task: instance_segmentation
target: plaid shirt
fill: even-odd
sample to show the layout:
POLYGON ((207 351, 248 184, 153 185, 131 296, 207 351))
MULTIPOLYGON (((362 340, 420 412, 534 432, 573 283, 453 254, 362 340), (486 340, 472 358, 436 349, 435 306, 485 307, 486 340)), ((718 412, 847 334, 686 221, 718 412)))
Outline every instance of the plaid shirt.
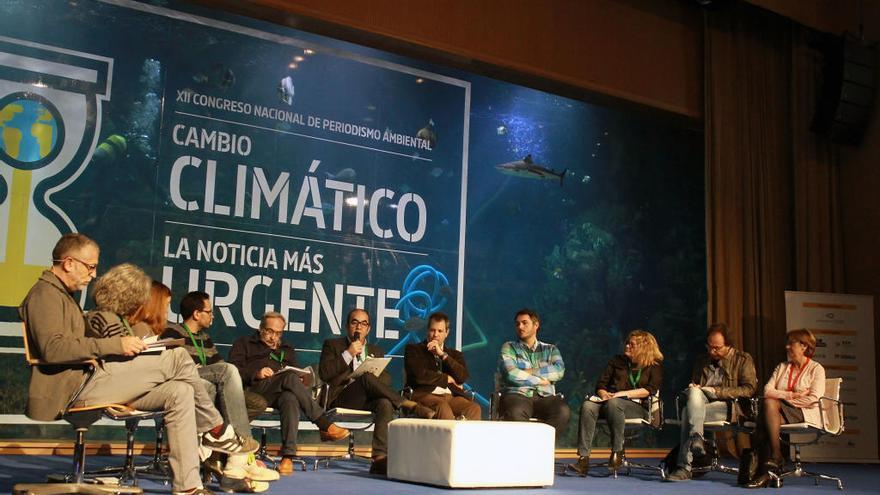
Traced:
POLYGON ((541 397, 555 395, 555 388, 553 383, 558 381, 564 376, 564 365, 562 357, 556 346, 537 341, 534 349, 530 349, 520 341, 504 343, 501 348, 499 367, 500 380, 499 389, 502 393, 516 393, 532 398, 536 392, 541 397), (542 378, 552 383, 546 385, 539 385, 542 378), (525 370, 537 369, 538 373, 534 375, 525 370))

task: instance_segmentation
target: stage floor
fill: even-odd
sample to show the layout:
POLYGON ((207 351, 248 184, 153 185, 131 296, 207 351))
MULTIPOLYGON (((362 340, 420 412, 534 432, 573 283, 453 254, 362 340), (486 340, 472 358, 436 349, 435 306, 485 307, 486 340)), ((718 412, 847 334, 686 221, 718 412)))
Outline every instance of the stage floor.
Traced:
MULTIPOLYGON (((603 469, 597 469, 587 478, 556 475, 554 486, 542 489, 477 489, 455 490, 388 480, 369 475, 367 463, 356 461, 336 461, 328 468, 304 472, 298 471, 293 475, 272 483, 267 493, 334 494, 356 493, 360 495, 436 494, 460 491, 469 494, 514 495, 539 493, 548 495, 581 494, 587 491, 592 494, 647 493, 654 495, 690 493, 694 495, 717 494, 744 494, 744 489, 737 487, 733 476, 713 472, 700 479, 676 483, 661 482, 655 474, 633 472, 633 476, 621 476, 617 479, 606 477, 603 469)), ((14 484, 24 482, 42 482, 48 473, 68 471, 71 463, 69 457, 48 456, 0 455, 0 493, 10 493, 14 484)), ((841 476, 847 494, 875 494, 880 476, 880 466, 873 464, 815 464, 816 470, 841 476)), ((833 482, 825 482, 816 487, 809 478, 787 480, 781 491, 791 493, 840 493, 833 482)), ((110 465, 121 462, 122 456, 93 456, 88 458, 87 468, 110 465)), ((170 493, 170 487, 148 480, 142 480, 141 487, 148 493, 170 493)), ((208 487, 220 493, 215 484, 208 487)), ((658 460, 644 459, 651 464, 658 460)), ((145 461, 145 457, 137 460, 145 461)))

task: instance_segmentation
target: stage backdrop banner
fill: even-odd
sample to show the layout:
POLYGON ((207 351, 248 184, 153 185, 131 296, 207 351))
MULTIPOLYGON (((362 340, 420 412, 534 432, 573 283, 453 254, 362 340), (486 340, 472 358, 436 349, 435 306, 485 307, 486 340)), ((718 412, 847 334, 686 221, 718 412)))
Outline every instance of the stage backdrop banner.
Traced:
MULTIPOLYGON (((44 20, 71 28, 29 32, 29 38, 0 36, 0 127, 3 131, 2 182, 10 190, 0 201, 0 214, 13 220, 0 236, 0 302, 9 308, 17 305, 51 258, 51 248, 62 233, 81 230, 97 238, 102 248, 102 268, 127 260, 145 267, 177 294, 199 289, 212 294, 220 343, 257 327, 264 311, 278 311, 288 318, 287 330, 304 335, 297 342, 305 349, 319 349, 322 339, 344 333, 345 309, 356 306, 370 310, 374 338, 398 342, 412 330, 423 330, 427 314, 440 309, 452 315, 454 328, 461 328, 464 246, 470 82, 328 46, 318 41, 269 33, 143 3, 118 0, 97 4, 89 11, 72 11, 64 3, 46 4, 44 20), (136 99, 128 114, 104 113, 106 105, 136 99), (135 31, 150 44, 128 46, 124 39, 135 31)), ((6 325, 9 336, 20 331, 14 322, 6 325)))
POLYGON ((872 296, 785 291, 787 330, 807 328, 815 335, 817 342, 814 358, 825 367, 827 378, 842 377, 841 399, 844 404, 845 430, 839 437, 825 436, 817 444, 802 448, 802 455, 805 460, 822 461, 854 461, 873 462, 878 460, 877 437, 877 423, 874 342, 874 313, 872 296))

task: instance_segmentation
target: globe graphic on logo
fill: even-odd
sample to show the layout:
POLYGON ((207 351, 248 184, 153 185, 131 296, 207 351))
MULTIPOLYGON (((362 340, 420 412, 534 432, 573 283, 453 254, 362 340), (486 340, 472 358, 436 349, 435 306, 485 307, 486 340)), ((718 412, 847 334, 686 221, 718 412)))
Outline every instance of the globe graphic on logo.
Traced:
POLYGON ((61 125, 56 118, 56 111, 40 100, 24 98, 5 99, 0 105, 0 156, 12 166, 21 169, 32 170, 46 163, 55 153, 60 140, 61 125))

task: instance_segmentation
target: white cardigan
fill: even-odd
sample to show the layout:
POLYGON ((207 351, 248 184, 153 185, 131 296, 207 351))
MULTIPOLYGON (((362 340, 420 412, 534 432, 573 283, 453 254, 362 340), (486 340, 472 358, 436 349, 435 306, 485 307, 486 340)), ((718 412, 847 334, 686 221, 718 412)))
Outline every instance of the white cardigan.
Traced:
MULTIPOLYGON (((802 409, 805 422, 818 427, 822 427, 820 412, 817 402, 820 397, 824 396, 825 381, 826 377, 824 367, 817 362, 811 359, 794 385, 794 392, 806 392, 805 396, 795 399, 791 399, 792 393, 788 389, 789 372, 791 371, 792 363, 788 362, 779 363, 764 388, 764 397, 784 400, 794 406, 802 409)), ((798 372, 794 371, 791 376, 797 376, 798 372)))

